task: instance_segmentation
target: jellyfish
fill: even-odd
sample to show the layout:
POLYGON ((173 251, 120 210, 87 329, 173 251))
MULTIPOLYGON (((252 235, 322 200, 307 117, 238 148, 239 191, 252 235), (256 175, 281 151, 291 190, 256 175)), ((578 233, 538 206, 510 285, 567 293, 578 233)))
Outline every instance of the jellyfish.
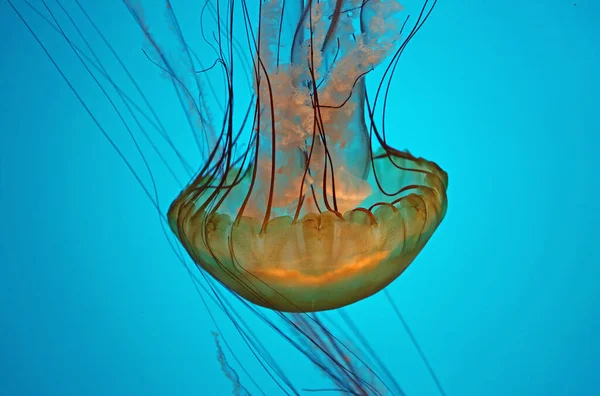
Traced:
MULTIPOLYGON (((183 168, 190 181, 183 185, 165 215, 153 186, 146 185, 104 128, 21 11, 9 0, 10 5, 38 42, 135 177, 144 191, 189 257, 189 261, 173 246, 174 254, 187 268, 210 314, 212 308, 224 313, 263 369, 284 394, 301 393, 278 363, 278 358, 247 323, 229 297, 258 318, 306 358, 335 385, 330 389, 304 387, 308 391, 363 395, 406 394, 344 307, 381 292, 404 326, 442 395, 446 394, 386 287, 403 273, 422 250, 444 218, 447 207, 448 176, 436 163, 390 146, 388 137, 406 133, 386 123, 387 97, 395 70, 406 46, 426 21, 437 2, 425 0, 419 14, 411 20, 396 0, 319 0, 201 1, 198 18, 193 18, 194 35, 184 34, 185 6, 166 0, 149 8, 134 0, 122 1, 145 38, 144 57, 171 84, 173 91, 163 98, 180 104, 193 139, 189 147, 178 147, 171 137, 178 132, 164 126, 133 73, 114 50, 83 6, 75 0, 83 19, 77 22, 59 0, 54 10, 44 2, 45 13, 30 3, 25 3, 65 41, 113 107, 130 135, 135 125, 176 180, 175 164, 183 168), (117 61, 141 99, 136 100, 114 77, 79 27, 86 20, 117 61), (55 13, 62 12, 75 30, 78 41, 69 36, 55 13), (195 152, 193 165, 184 157, 187 150, 195 152), (156 131, 159 137, 151 137, 144 120, 156 131), (383 70, 381 78, 370 80, 378 68, 383 70), (128 123, 121 113, 129 113, 134 123, 128 123), (331 313, 339 313, 339 321, 332 320, 331 313), (203 46, 202 53, 194 48, 200 42, 203 46), (124 103, 120 109, 114 97, 124 103), (375 88, 369 92, 367 82, 375 88)), ((234 394, 248 394, 244 378, 265 395, 260 383, 251 376, 224 335, 214 331, 217 360, 227 378, 233 383, 234 394)), ((209 314, 217 331, 220 324, 209 314)))

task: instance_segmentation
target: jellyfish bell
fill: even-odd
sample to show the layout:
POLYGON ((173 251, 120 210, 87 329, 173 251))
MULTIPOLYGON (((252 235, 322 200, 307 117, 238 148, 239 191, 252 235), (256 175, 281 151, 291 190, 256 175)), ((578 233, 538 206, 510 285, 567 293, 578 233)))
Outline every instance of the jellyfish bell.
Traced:
MULTIPOLYGON (((375 159, 375 167, 387 180, 396 182, 401 192, 384 201, 379 200, 380 192, 369 195, 364 201, 373 203, 369 208, 359 207, 347 211, 341 216, 333 211, 309 212, 295 221, 290 215, 271 218, 263 229, 261 217, 243 216, 237 219, 224 211, 198 210, 196 205, 207 205, 200 198, 190 199, 191 191, 186 189, 175 201, 168 214, 173 229, 196 263, 226 286, 251 302, 279 311, 306 312, 334 309, 359 301, 381 290, 401 274, 419 253, 440 223, 446 209, 445 196, 446 180, 443 171, 422 159, 405 158, 397 154, 391 160, 386 153, 375 159), (400 163, 407 170, 395 168, 400 163), (432 172, 438 172, 440 177, 432 176, 432 172), (409 180, 411 184, 406 184, 401 180, 409 180)), ((237 188, 242 189, 252 181, 235 186, 229 193, 234 198, 237 188)), ((368 180, 376 185, 374 174, 368 180)), ((207 184, 198 188, 209 188, 207 184)))
MULTIPOLYGON (((230 122, 212 130, 222 130, 201 170, 173 202, 168 212, 170 226, 195 263, 229 289, 257 305, 284 312, 313 312, 343 307, 377 293, 400 275, 418 255, 443 219, 446 211, 447 174, 435 163, 392 148, 375 124, 371 108, 366 102, 365 75, 397 50, 401 31, 397 17, 401 7, 396 1, 353 1, 307 2, 297 14, 287 59, 281 54, 282 26, 287 12, 279 1, 264 1, 260 8, 260 25, 255 47, 253 88, 256 96, 252 129, 244 149, 240 151, 241 132, 235 132, 230 122)), ((235 87, 227 92, 232 98, 235 87)))

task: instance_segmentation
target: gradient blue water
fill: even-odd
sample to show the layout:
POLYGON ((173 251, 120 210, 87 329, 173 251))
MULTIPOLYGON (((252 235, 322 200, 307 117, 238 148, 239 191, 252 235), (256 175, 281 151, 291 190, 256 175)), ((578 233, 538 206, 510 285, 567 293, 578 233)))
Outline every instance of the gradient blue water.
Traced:
MULTIPOLYGON (((450 175, 449 208, 445 221, 412 267, 390 288, 450 395, 600 395, 600 269, 598 214, 600 138, 600 3, 594 0, 510 2, 440 1, 432 17, 407 52, 395 81, 390 125, 398 125, 394 145, 439 162, 450 175)), ((231 386, 218 367, 211 324, 188 277, 167 246, 155 212, 138 185, 5 1, 0 6, 0 395, 230 395, 231 386)), ((349 311, 383 356, 409 395, 434 395, 436 390, 403 331, 378 296, 358 304, 349 311)), ((141 164, 118 122, 68 48, 37 19, 34 26, 79 89, 97 99, 95 111, 137 167, 141 164)), ((131 19, 118 2, 86 2, 90 11, 126 61, 140 62, 141 42, 131 19)), ((296 367, 289 354, 278 355, 291 378, 313 378, 296 367)), ((151 85, 156 79, 145 63, 140 80, 151 85)), ((234 340, 242 360, 253 362, 239 340, 234 340)), ((168 182, 161 193, 166 201, 177 192, 168 182)), ((279 394, 265 377, 258 377, 270 394, 279 394)), ((151 98, 160 99, 160 89, 149 86, 151 98)))

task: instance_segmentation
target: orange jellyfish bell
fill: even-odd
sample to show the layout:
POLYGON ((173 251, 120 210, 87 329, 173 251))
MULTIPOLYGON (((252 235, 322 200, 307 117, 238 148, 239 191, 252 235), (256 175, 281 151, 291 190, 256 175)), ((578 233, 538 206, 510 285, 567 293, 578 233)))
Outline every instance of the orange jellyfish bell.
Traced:
MULTIPOLYGON (((365 75, 391 54, 396 60, 406 41, 400 47, 401 21, 397 18, 401 7, 394 1, 379 2, 341 1, 310 2, 294 12, 284 10, 278 1, 265 1, 260 6, 260 26, 254 40, 254 79, 253 126, 247 138, 235 131, 231 119, 215 129, 214 144, 202 169, 171 205, 168 215, 170 226, 197 265, 228 288, 253 303, 279 311, 310 312, 338 308, 358 301, 380 291, 401 274, 421 251, 446 214, 447 174, 434 163, 391 148, 375 124, 373 106, 366 101, 365 75), (292 33, 287 60, 281 50, 286 28, 292 33), (292 15, 296 16, 295 24, 281 23, 292 15)), ((233 66, 221 59, 229 81, 229 112, 233 112, 233 66)))

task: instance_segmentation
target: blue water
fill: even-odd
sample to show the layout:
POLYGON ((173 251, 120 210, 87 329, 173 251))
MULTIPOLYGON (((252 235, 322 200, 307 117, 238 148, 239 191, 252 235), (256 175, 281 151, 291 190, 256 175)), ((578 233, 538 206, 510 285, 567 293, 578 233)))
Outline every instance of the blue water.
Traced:
MULTIPOLYGON (((445 220, 414 264, 389 288, 448 393, 455 396, 534 395, 600 395, 600 264, 598 222, 600 182, 600 2, 590 0, 503 1, 499 2, 440 0, 431 18, 408 49, 394 80, 389 126, 393 145, 437 162, 450 174, 449 207, 445 220)), ((220 369, 212 333, 215 329, 188 276, 167 243, 156 212, 130 172, 5 0, 0 3, 0 348, 0 395, 228 395, 234 389, 220 369)), ((434 384, 399 323, 380 294, 347 309, 409 395, 436 395, 434 384)), ((166 102, 161 94, 166 83, 141 53, 143 39, 120 1, 88 1, 82 2, 160 109, 167 126, 182 125, 176 104, 166 102)), ((19 0, 14 0, 108 132, 147 183, 148 175, 120 121, 66 44, 19 0)), ((257 333, 270 346, 291 380, 304 386, 324 382, 299 356, 284 351, 281 340, 259 326, 257 333)), ((217 317, 239 357, 268 395, 280 394, 223 318, 217 317)), ((179 190, 162 167, 154 171, 164 208, 179 190)), ((179 8, 198 2, 178 1, 179 8)), ((104 48, 99 56, 112 60, 104 48)), ((115 61, 108 61, 111 69, 119 70, 115 61)), ((240 379, 253 390, 247 378, 240 379)))

